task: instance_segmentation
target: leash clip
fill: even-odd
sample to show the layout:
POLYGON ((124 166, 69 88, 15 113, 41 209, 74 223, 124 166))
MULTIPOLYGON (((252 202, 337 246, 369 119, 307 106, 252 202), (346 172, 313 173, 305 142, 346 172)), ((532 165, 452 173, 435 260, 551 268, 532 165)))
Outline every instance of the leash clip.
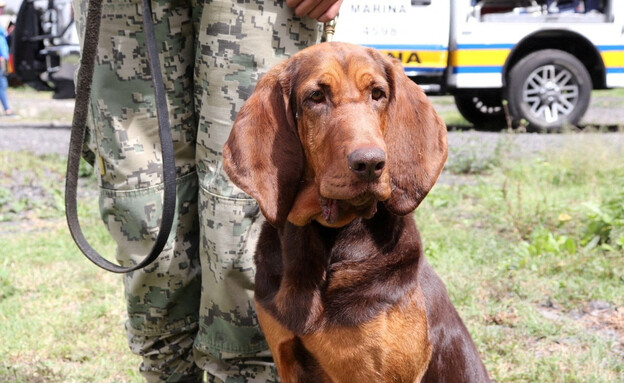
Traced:
POLYGON ((333 19, 323 24, 323 31, 321 39, 322 42, 331 42, 333 39, 337 22, 338 16, 337 16, 333 19))

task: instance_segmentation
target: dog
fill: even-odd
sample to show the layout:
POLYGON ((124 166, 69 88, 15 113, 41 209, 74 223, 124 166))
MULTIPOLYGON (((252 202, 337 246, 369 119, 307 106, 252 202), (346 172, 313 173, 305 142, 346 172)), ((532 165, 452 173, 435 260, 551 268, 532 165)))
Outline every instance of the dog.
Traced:
POLYGON ((255 299, 259 323, 266 337, 282 383, 447 382, 490 382, 473 340, 448 297, 445 286, 424 257, 420 237, 412 213, 434 185, 447 158, 446 127, 419 86, 406 76, 400 62, 371 49, 345 43, 319 44, 300 51, 265 74, 238 115, 223 152, 225 171, 233 182, 257 201, 266 220, 257 243, 255 299))

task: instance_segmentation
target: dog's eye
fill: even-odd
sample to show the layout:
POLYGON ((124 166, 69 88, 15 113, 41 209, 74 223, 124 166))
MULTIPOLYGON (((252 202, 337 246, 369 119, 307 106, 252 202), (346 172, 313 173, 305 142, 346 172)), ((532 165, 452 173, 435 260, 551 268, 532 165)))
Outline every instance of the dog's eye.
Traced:
POLYGON ((323 102, 325 100, 325 96, 323 92, 319 90, 315 90, 317 91, 314 91, 310 94, 309 99, 314 102, 317 103, 323 102))
POLYGON ((371 98, 376 101, 381 99, 381 98, 385 97, 385 94, 383 90, 379 88, 373 88, 371 92, 371 98))

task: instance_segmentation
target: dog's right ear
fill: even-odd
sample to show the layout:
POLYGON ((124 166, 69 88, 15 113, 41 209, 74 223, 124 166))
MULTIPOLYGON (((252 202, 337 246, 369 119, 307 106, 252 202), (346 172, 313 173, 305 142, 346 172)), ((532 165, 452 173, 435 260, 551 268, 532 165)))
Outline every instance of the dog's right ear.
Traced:
POLYGON ((272 69, 260 79, 254 91, 239 112, 229 137, 223 149, 224 169, 234 183, 258 202, 261 210, 268 222, 277 227, 283 225, 294 202, 304 165, 304 154, 297 132, 295 122, 290 103, 291 95, 291 81, 294 70, 293 60, 287 60, 272 69))

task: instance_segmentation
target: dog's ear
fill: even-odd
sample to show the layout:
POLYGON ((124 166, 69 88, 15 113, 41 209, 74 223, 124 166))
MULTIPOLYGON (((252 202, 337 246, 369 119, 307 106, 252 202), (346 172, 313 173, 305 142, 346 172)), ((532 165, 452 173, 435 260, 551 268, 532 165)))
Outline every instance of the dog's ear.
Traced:
POLYGON ((296 195, 304 164, 304 155, 298 136, 290 103, 291 86, 290 81, 293 70, 290 59, 272 69, 260 79, 253 93, 243 106, 238 114, 231 132, 223 150, 224 162, 224 169, 234 183, 258 202, 261 210, 268 222, 275 226, 282 226, 285 222, 296 195))
POLYGON ((384 56, 386 72, 391 88, 389 99, 388 123, 385 138, 388 149, 388 165, 393 191, 387 203, 389 210, 398 215, 404 215, 413 211, 425 197, 434 185, 440 174, 447 157, 447 133, 445 124, 437 114, 421 88, 406 76, 400 61, 384 56))

